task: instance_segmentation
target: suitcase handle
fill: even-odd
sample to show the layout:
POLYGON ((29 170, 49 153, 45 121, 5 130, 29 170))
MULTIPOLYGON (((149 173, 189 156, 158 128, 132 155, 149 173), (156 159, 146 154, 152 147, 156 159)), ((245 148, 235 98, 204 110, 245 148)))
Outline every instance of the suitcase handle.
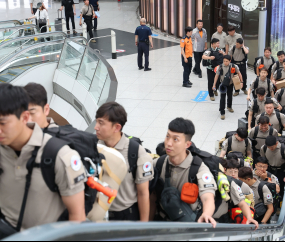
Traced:
POLYGON ((63 20, 62 15, 62 11, 59 10, 61 9, 58 9, 58 19, 60 19, 59 16, 59 12, 61 12, 61 20, 62 18, 63 20))

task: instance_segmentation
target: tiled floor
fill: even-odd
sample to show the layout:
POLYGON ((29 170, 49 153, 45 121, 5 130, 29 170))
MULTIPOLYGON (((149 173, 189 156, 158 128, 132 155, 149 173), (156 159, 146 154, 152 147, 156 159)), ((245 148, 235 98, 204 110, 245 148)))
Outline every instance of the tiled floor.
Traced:
MULTIPOLYGON (((156 145, 164 139, 169 122, 176 117, 182 117, 191 119, 194 123, 196 127, 196 133, 193 139, 197 146, 214 154, 215 141, 223 137, 227 131, 237 129, 238 118, 243 117, 246 110, 247 102, 244 94, 234 98, 233 104, 234 114, 226 112, 226 121, 220 120, 219 109, 219 97, 214 103, 207 98, 205 102, 197 103, 193 101, 200 91, 207 91, 207 80, 205 67, 203 70, 203 79, 198 79, 196 75, 191 74, 191 80, 194 84, 191 89, 182 88, 182 75, 183 69, 181 63, 180 50, 179 46, 166 48, 152 51, 150 54, 150 62, 153 69, 151 72, 139 71, 136 64, 137 56, 134 54, 118 58, 117 60, 108 60, 114 69, 119 83, 117 101, 125 107, 128 113, 128 122, 123 131, 127 134, 140 137, 144 142, 144 146, 155 152, 156 145)), ((98 29, 113 28, 133 33, 135 29, 139 24, 136 11, 138 6, 138 2, 129 2, 119 3, 116 1, 107 1, 101 0, 101 17, 99 21, 98 29)), ((26 18, 30 16, 30 12, 28 4, 29 0, 2 0, 0 3, 0 21, 9 19, 20 18, 26 18)), ((49 6, 49 14, 52 23, 57 16, 57 9, 61 6, 58 1, 45 0, 47 6, 49 6)), ((250 83, 255 77, 254 72, 248 71, 248 79, 250 83)), ((161 36, 156 37, 172 41, 174 38, 168 38, 161 36)), ((76 8, 78 14, 82 5, 82 1, 76 8)), ((76 18, 76 25, 77 27, 80 19, 76 18)))

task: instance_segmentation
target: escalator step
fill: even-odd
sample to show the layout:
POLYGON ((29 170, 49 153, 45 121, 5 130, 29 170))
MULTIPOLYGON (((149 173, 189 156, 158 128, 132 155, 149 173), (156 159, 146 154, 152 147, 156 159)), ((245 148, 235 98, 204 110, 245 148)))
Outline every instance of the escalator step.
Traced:
POLYGON ((2 75, 4 76, 0 76, 0 81, 3 82, 8 82, 12 81, 15 77, 16 76, 6 75, 2 75))
POLYGON ((14 75, 18 75, 24 72, 26 70, 23 70, 19 68, 15 69, 11 69, 7 72, 10 74, 14 75))

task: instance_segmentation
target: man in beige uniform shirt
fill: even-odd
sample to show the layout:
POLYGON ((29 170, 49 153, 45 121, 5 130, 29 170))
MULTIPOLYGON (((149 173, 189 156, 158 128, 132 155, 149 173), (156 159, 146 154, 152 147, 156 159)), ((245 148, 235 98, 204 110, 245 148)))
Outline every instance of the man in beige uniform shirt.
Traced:
POLYGON ((114 148, 122 154, 127 162, 128 169, 129 171, 121 185, 117 196, 109 210, 109 220, 118 220, 122 221, 127 220, 137 221, 139 220, 144 222, 149 221, 149 213, 150 209, 149 196, 149 183, 153 178, 154 172, 152 159, 150 155, 146 153, 142 146, 138 145, 137 163, 137 167, 130 167, 129 162, 129 150, 130 142, 136 142, 127 138, 124 133, 121 132, 127 120, 127 114, 124 108, 119 103, 111 102, 103 105, 99 108, 96 114, 96 120, 97 122, 95 128, 99 143, 107 146, 108 147, 114 148), (135 180, 132 173, 135 172, 135 180))
POLYGON ((30 122, 34 122, 38 124, 41 128, 49 128, 58 127, 58 126, 54 121, 52 118, 48 118, 48 116, 50 112, 50 107, 48 103, 47 93, 45 89, 42 85, 35 83, 28 83, 24 88, 26 91, 29 97, 29 102, 30 122))
POLYGON ((226 44, 226 54, 228 55, 230 50, 231 50, 236 43, 237 39, 242 38, 243 40, 243 38, 240 34, 236 33, 235 27, 233 26, 228 26, 228 34, 230 35, 226 36, 225 40, 226 44))
POLYGON ((68 209, 70 221, 86 221, 84 202, 84 179, 77 179, 80 177, 86 177, 84 169, 78 153, 65 145, 58 153, 55 164, 55 182, 59 189, 59 194, 50 191, 45 182, 41 173, 40 169, 35 167, 31 176, 31 182, 24 214, 22 224, 18 223, 20 213, 26 185, 27 165, 28 161, 32 160, 32 155, 35 156, 35 163, 40 165, 42 155, 45 145, 52 136, 44 134, 38 125, 34 123, 27 124, 30 116, 28 109, 29 101, 29 97, 22 87, 13 86, 9 84, 0 84, 0 160, 1 158, 0 166, 1 170, 0 181, 0 203, 1 211, 6 220, 14 227, 18 226, 18 229, 27 229, 36 226, 48 223, 56 222, 65 210, 68 209))
MULTIPOLYGON (((189 182, 189 173, 193 160, 192 154, 187 150, 192 144, 191 140, 195 132, 194 124, 190 120, 186 120, 182 118, 178 118, 170 122, 168 131, 165 140, 165 148, 167 156, 166 157, 162 169, 160 177, 165 181, 166 166, 167 162, 170 166, 171 174, 170 185, 176 188, 181 193, 183 185, 189 182)), ((216 226, 216 221, 212 217, 215 210, 215 193, 217 189, 217 186, 213 176, 208 167, 203 163, 202 163, 196 176, 199 189, 199 197, 203 206, 202 214, 198 220, 198 223, 206 222, 212 224, 215 229, 216 226)), ((193 211, 197 211, 198 207, 198 200, 196 203, 189 205, 193 211)), ((152 208, 156 206, 154 202, 151 205, 152 208)), ((154 160, 155 167, 158 160, 154 160)), ((154 218, 154 213, 150 215, 154 218)), ((157 199, 151 199, 153 202, 157 199)), ((155 214, 155 208, 153 211, 155 214)))
POLYGON ((285 115, 274 110, 274 102, 271 100, 266 100, 265 105, 265 112, 257 116, 256 121, 256 126, 257 124, 258 126, 260 117, 265 116, 269 117, 270 121, 270 123, 273 127, 275 129, 281 134, 285 126, 285 115))
MULTIPOLYGON (((283 51, 279 51, 277 54, 278 59, 272 67, 271 74, 271 80, 273 81, 273 76, 276 70, 283 69, 283 62, 285 58, 285 52, 283 51)), ((273 82, 274 86, 276 83, 273 82)))
MULTIPOLYGON (((245 182, 238 181, 239 163, 235 160, 227 160, 227 167, 225 167, 225 172, 230 182, 230 202, 225 202, 224 200, 217 210, 217 211, 213 217, 220 223, 229 223, 227 220, 229 216, 228 212, 229 210, 229 203, 231 204, 230 208, 235 208, 239 207, 241 210, 244 216, 247 220, 247 224, 254 223, 258 229, 258 222, 253 219, 250 210, 250 205, 252 204, 247 204, 247 202, 254 202, 254 198, 253 192, 245 182), (248 198, 249 196, 253 199, 245 201, 247 195, 248 198)), ((254 203, 252 205, 254 208, 254 203)))
POLYGON ((227 35, 223 30, 223 24, 221 23, 220 22, 217 26, 217 32, 215 32, 212 36, 212 41, 214 38, 219 39, 220 46, 218 47, 222 49, 223 49, 224 53, 226 49, 226 39, 227 35))

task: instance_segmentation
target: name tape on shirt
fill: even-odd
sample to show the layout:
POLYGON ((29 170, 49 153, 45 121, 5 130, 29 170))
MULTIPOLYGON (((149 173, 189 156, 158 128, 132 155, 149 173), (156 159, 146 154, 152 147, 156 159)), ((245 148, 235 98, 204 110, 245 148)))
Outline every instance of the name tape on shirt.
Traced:
POLYGON ((76 184, 84 180, 85 179, 85 175, 83 172, 83 174, 79 176, 74 179, 75 184, 76 184))
POLYGON ((75 155, 71 157, 71 168, 75 171, 79 171, 81 168, 82 164, 81 159, 77 156, 75 155))
POLYGON ((144 173, 143 172, 143 177, 151 176, 152 175, 152 171, 144 173))
POLYGON ((143 167, 144 172, 148 172, 151 171, 152 167, 152 166, 151 162, 146 162, 143 167))
POLYGON ((214 188, 214 184, 206 184, 205 186, 204 184, 204 188, 214 188))
POLYGON ((211 175, 207 173, 206 173, 202 176, 202 180, 206 183, 210 183, 212 180, 211 175))

